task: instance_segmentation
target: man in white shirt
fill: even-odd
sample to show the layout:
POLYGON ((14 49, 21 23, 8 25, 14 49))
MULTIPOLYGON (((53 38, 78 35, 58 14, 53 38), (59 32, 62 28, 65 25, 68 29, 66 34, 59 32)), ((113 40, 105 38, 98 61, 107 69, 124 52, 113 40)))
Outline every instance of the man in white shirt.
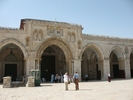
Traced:
POLYGON ((68 90, 68 83, 70 80, 70 79, 67 72, 62 76, 64 77, 65 89, 66 90, 68 90))

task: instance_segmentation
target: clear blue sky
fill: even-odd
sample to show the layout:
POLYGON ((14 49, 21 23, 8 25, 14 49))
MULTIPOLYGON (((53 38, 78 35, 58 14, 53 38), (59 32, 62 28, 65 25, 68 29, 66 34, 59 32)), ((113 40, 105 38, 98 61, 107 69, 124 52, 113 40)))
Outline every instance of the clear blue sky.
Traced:
POLYGON ((106 36, 110 36, 126 38, 133 38, 133 0, 0 0, 0 26, 7 27, 19 28, 21 18, 22 19, 27 18, 36 19, 49 20, 54 21, 56 17, 56 21, 63 22, 73 23, 82 25, 83 29, 84 28, 82 32, 86 34, 102 35, 106 36))

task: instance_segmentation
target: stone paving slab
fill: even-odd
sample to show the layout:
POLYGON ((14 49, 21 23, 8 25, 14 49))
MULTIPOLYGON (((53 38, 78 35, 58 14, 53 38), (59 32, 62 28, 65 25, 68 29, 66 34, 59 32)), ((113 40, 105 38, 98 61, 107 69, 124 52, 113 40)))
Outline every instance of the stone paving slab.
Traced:
POLYGON ((96 81, 80 82, 79 85, 79 90, 77 91, 75 91, 74 87, 75 87, 74 83, 71 83, 69 86, 69 90, 67 91, 64 90, 64 83, 41 83, 41 86, 37 87, 21 87, 7 88, 3 88, 3 86, 1 83, 0 88, 0 100, 133 100, 133 79, 128 79, 130 80, 125 79, 123 80, 112 80, 111 82, 103 81, 96 81))

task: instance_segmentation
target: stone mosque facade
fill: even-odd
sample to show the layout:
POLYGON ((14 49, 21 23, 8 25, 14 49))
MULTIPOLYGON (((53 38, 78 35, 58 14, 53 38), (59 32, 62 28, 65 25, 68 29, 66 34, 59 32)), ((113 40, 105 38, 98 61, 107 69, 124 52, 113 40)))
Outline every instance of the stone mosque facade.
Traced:
POLYGON ((29 19, 22 19, 20 23, 20 27, 19 29, 0 27, 0 81, 2 81, 4 76, 12 76, 12 81, 21 80, 24 76, 26 77, 31 76, 31 69, 40 69, 41 74, 40 77, 44 77, 49 82, 52 74, 57 74, 62 75, 67 71, 71 77, 77 71, 80 77, 80 81, 84 81, 85 74, 88 74, 90 80, 107 80, 107 76, 110 72, 111 78, 117 79, 121 78, 128 79, 133 78, 133 39, 121 38, 116 37, 100 36, 85 34, 81 33, 83 29, 81 25, 67 23, 65 22, 60 22, 43 20, 29 19))

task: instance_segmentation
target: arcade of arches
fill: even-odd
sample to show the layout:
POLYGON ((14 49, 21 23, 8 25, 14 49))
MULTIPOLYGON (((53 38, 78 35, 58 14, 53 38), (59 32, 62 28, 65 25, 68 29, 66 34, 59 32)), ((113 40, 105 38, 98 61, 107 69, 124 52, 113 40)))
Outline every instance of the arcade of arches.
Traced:
MULTIPOLYGON (((24 57, 22 50, 16 45, 12 43, 8 44, 3 47, 2 48, 0 52, 0 65, 1 63, 0 70, 0 78, 2 82, 2 77, 7 76, 12 76, 12 79, 13 81, 18 80, 22 80, 22 77, 26 75, 26 71, 24 57)), ((50 45, 52 46, 48 46, 45 50, 44 49, 41 58, 40 64, 41 74, 41 78, 45 77, 47 81, 50 81, 51 75, 52 74, 58 74, 60 75, 66 73, 64 72, 69 72, 69 68, 67 65, 65 54, 61 48, 55 45, 50 45)), ((89 78, 89 80, 95 80, 93 79, 101 80, 102 78, 103 71, 104 71, 102 67, 103 67, 103 63, 101 54, 102 54, 98 48, 91 46, 88 47, 87 46, 82 55, 81 66, 81 81, 84 81, 85 77, 84 78, 85 74, 88 74, 89 78)), ((109 60, 109 66, 110 66, 109 70, 112 78, 123 78, 127 77, 125 75, 124 63, 126 63, 123 61, 122 54, 119 50, 115 49, 110 53, 109 60)), ((131 77, 133 77, 133 53, 131 53, 130 56, 130 65, 131 77)), ((73 70, 71 73, 74 72, 73 66, 74 66, 74 64, 70 65, 72 66, 70 70, 73 70)), ((73 63, 73 61, 70 62, 73 63)))
POLYGON ((112 78, 123 78, 128 79, 133 78, 133 39, 129 39, 104 36, 95 36, 81 33, 83 29, 82 25, 74 24, 63 22, 49 21, 45 20, 29 19, 22 19, 20 23, 20 29, 8 28, 0 27, 0 81, 3 81, 3 77, 8 76, 12 76, 12 81, 17 81, 15 80, 21 81, 23 77, 31 76, 31 69, 40 69, 41 73, 40 77, 45 79, 49 82, 52 74, 58 74, 60 75, 66 72, 72 77, 76 70, 78 72, 80 81, 84 81, 86 73, 88 75, 90 80, 107 80, 108 78, 107 76, 110 72, 112 78))

